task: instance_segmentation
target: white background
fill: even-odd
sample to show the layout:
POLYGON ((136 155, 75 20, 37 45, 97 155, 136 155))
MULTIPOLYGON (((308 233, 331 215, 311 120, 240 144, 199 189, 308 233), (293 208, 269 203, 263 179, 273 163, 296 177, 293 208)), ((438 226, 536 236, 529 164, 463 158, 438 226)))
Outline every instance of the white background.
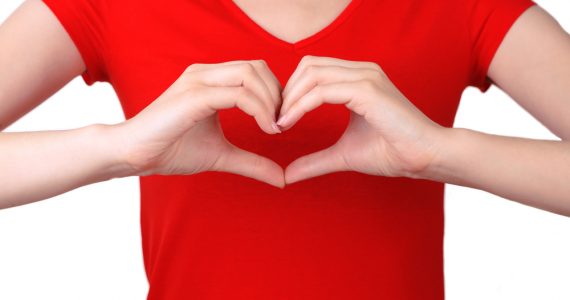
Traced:
MULTIPOLYGON (((145 299, 148 285, 144 274, 139 226, 139 194, 138 177, 127 177, 84 186, 55 197, 23 206, 0 210, 0 300, 36 299, 145 299)), ((476 189, 446 184, 445 254, 446 298, 451 300, 534 299, 547 300, 570 299, 570 218, 522 205, 476 189)), ((25 131, 67 129, 80 127, 95 123, 115 124, 124 121, 120 105, 110 85, 99 82, 88 88, 78 76, 58 93, 9 127, 6 131, 25 131)), ((558 139, 498 88, 493 85, 484 95, 471 86, 465 90, 457 115, 454 127, 464 127, 489 133, 541 139, 558 139)), ((570 32, 570 5, 569 1, 540 0, 535 1, 552 14, 566 30, 570 32)), ((18 0, 2 0, 0 4, 0 21, 4 20, 22 1, 18 0)))

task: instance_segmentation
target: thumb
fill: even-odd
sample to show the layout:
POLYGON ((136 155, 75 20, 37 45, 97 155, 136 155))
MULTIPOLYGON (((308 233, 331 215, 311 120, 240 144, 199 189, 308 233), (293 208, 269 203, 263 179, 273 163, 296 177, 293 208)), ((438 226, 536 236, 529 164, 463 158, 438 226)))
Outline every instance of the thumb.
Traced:
POLYGON ((228 150, 221 155, 212 168, 213 171, 219 171, 231 173, 248 177, 261 181, 280 188, 283 188, 285 185, 282 167, 272 160, 249 151, 244 150, 230 143, 228 150))
POLYGON ((288 165, 285 171, 285 180, 286 184, 291 184, 291 183, 326 174, 336 172, 350 170, 335 144, 335 145, 319 151, 300 157, 288 165))

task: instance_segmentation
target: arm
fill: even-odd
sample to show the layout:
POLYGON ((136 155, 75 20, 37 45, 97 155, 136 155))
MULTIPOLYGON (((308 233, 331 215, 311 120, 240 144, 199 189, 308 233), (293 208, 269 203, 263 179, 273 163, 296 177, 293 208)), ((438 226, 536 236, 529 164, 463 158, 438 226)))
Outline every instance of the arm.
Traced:
POLYGON ((0 192, 0 209, 25 204, 39 200, 46 199, 79 187, 93 183, 126 176, 133 174, 128 165, 124 164, 116 148, 117 141, 113 141, 114 135, 113 125, 95 124, 76 129, 27 132, 0 132, 0 181, 2 185, 0 192))
POLYGON ((442 143, 444 149, 426 172, 419 177, 423 178, 480 189, 517 202, 563 215, 570 216, 570 141, 539 140, 526 138, 503 136, 485 133, 463 128, 447 128, 443 136, 442 143))
POLYGON ((570 37, 551 16, 538 6, 533 6, 521 15, 505 37, 490 65, 488 74, 495 84, 506 92, 550 130, 562 139, 561 141, 541 140, 493 135, 462 128, 446 128, 441 136, 441 149, 431 165, 423 172, 413 177, 428 179, 480 189, 520 203, 564 215, 570 216, 570 117, 570 37))
MULTIPOLYGON (((131 171, 121 163, 119 152, 112 147, 119 142, 112 133, 110 125, 96 124, 77 129, 34 132, 0 132, 0 208, 16 206, 51 197, 84 185, 117 177, 128 176, 131 171)), ((50 96, 72 79, 82 73, 85 66, 78 51, 68 35, 51 11, 40 0, 26 0, 0 27, 0 98, 0 130, 4 129, 50 96)))

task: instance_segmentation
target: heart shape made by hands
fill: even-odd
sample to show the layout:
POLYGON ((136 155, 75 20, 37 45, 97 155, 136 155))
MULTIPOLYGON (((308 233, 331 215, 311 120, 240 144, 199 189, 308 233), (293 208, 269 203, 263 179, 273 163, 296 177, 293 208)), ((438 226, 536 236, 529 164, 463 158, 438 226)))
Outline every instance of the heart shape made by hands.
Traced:
POLYGON ((306 55, 301 60, 284 87, 280 92, 281 104, 276 115, 277 123, 281 128, 281 133, 271 135, 263 133, 252 118, 236 110, 221 111, 219 115, 221 123, 232 124, 224 127, 223 131, 229 141, 239 147, 258 154, 275 162, 283 168, 284 185, 322 175, 342 171, 354 171, 367 174, 395 177, 404 176, 417 178, 422 176, 443 148, 442 144, 448 139, 447 128, 432 120, 417 107, 396 87, 377 63, 364 61, 352 61, 329 57, 310 56, 306 55))
MULTIPOLYGON (((351 113, 344 106, 325 104, 312 111, 308 112, 292 126, 282 129, 281 133, 272 135, 263 132, 253 118, 238 109, 223 110, 218 112, 224 135, 230 142, 238 147, 265 157, 277 163, 283 170, 283 176, 287 175, 286 168, 290 163, 303 156, 327 148, 335 143, 346 129, 351 113)), ((289 184, 293 183, 291 178, 284 177, 285 183, 289 184)), ((276 119, 280 117, 277 110, 276 119)))

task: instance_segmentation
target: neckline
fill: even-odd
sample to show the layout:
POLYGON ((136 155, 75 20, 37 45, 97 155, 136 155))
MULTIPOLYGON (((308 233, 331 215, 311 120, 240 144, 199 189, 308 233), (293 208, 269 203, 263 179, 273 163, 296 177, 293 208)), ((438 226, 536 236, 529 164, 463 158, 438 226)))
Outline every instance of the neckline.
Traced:
POLYGON ((271 33, 257 23, 248 15, 232 0, 223 0, 223 3, 231 10, 251 29, 271 42, 281 46, 293 49, 299 49, 314 43, 318 40, 328 35, 346 21, 348 18, 363 0, 352 0, 330 23, 314 33, 295 42, 291 43, 281 39, 271 33))

